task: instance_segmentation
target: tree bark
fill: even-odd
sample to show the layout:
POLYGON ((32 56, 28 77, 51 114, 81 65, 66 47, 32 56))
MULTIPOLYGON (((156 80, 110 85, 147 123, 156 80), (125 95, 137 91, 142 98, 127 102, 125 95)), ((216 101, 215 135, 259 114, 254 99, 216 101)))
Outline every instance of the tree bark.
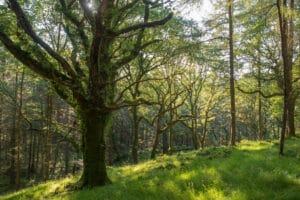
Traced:
POLYGON ((195 150, 199 149, 199 141, 197 135, 197 128, 198 130, 197 123, 197 119, 192 119, 192 130, 191 128, 192 132, 192 136, 193 144, 195 150))
POLYGON ((235 146, 236 128, 236 120, 235 111, 236 113, 235 106, 235 90, 234 71, 234 59, 233 40, 233 19, 232 15, 233 11, 232 7, 233 5, 233 0, 228 0, 228 5, 229 25, 229 36, 230 56, 230 62, 229 60, 230 68, 230 88, 231 108, 231 137, 230 142, 231 146, 235 146))
MULTIPOLYGON (((10 184, 14 186, 15 186, 16 176, 16 145, 17 141, 16 136, 17 110, 17 106, 16 103, 13 107, 12 126, 12 128, 10 138, 10 170, 9 168, 10 174, 10 184)), ((18 73, 16 73, 15 80, 15 92, 14 96, 17 101, 18 83, 18 73)))
POLYGON ((156 127, 156 133, 155 138, 152 149, 150 158, 153 159, 154 159, 156 155, 156 151, 159 143, 159 139, 161 134, 161 120, 159 115, 158 117, 156 127))
POLYGON ((292 96, 288 105, 288 120, 287 118, 288 122, 288 136, 290 137, 294 137, 296 136, 295 125, 295 119, 294 121, 295 115, 295 109, 296 103, 295 105, 296 100, 297 99, 292 96))
POLYGON ((83 187, 91 187, 103 185, 111 183, 111 182, 107 175, 105 159, 105 142, 104 137, 106 132, 109 127, 110 113, 103 111, 101 113, 101 109, 84 107, 78 112, 80 113, 82 137, 82 146, 84 167, 83 172, 81 179, 83 187))
MULTIPOLYGON (((288 8, 286 0, 284 0, 282 3, 281 0, 277 0, 277 5, 279 21, 281 40, 281 48, 283 63, 283 74, 284 72, 283 83, 284 96, 283 98, 284 104, 282 122, 282 127, 280 139, 279 155, 283 155, 284 147, 284 141, 287 129, 287 125, 288 119, 292 123, 294 122, 292 114, 291 104, 292 96, 292 70, 293 60, 292 62, 293 56, 293 21, 289 21, 287 14, 287 10, 288 8)), ((291 0, 291 8, 293 12, 293 9, 294 2, 295 1, 291 0)), ((288 127, 292 130, 294 127, 288 127)))
MULTIPOLYGON (((206 139, 207 129, 208 115, 208 110, 206 110, 205 113, 204 122, 202 135, 201 139, 200 143, 201 141, 201 148, 204 149, 204 147, 206 139)), ((208 108, 209 110, 209 107, 208 108)))
POLYGON ((139 144, 138 146, 139 132, 139 122, 137 110, 137 106, 133 106, 132 108, 133 122, 133 136, 132 151, 132 155, 133 163, 136 164, 138 163, 138 152, 139 144))
POLYGON ((18 103, 18 113, 17 132, 17 149, 16 168, 16 177, 15 184, 16 190, 19 190, 20 188, 20 184, 21 158, 21 149, 22 131, 22 114, 23 96, 23 92, 24 74, 24 69, 23 69, 20 82, 19 100, 18 103))
MULTIPOLYGON (((262 109, 262 97, 260 93, 258 95, 258 133, 259 141, 262 141, 263 139, 263 126, 262 109)), ((261 86, 262 88, 261 81, 261 67, 259 64, 258 69, 258 83, 259 91, 261 91, 261 86)))
POLYGON ((168 152, 169 146, 169 140, 168 142, 169 139, 167 130, 166 129, 163 133, 163 139, 162 137, 163 143, 162 141, 163 147, 163 154, 168 154, 169 150, 168 152))
POLYGON ((52 134, 52 124, 53 106, 53 95, 50 88, 48 89, 47 102, 47 109, 46 113, 47 121, 47 128, 44 136, 44 150, 43 155, 44 153, 43 160, 43 180, 45 181, 49 179, 49 172, 51 156, 51 152, 52 134))

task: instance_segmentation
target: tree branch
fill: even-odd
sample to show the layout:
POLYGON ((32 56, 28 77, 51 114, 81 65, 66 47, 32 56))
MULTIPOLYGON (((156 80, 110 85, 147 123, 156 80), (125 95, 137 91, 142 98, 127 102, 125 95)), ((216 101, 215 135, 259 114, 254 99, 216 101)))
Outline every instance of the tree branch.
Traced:
POLYGON ((250 91, 246 91, 242 89, 239 87, 236 88, 243 93, 248 94, 255 94, 259 93, 263 98, 271 98, 277 96, 283 96, 283 94, 281 93, 275 93, 267 95, 262 92, 259 90, 250 91))
POLYGON ((24 30, 27 35, 31 37, 33 41, 43 47, 43 49, 47 51, 49 55, 57 61, 62 67, 66 72, 66 73, 72 77, 76 77, 76 74, 71 67, 67 61, 53 50, 52 48, 39 37, 37 35, 34 31, 30 23, 24 13, 22 9, 18 3, 17 0, 9 0, 9 6, 16 16, 20 27, 24 30))
POLYGON ((169 13, 171 14, 167 15, 164 19, 156 21, 144 23, 138 24, 131 26, 127 27, 116 32, 117 37, 119 35, 120 35, 134 31, 146 28, 149 28, 158 26, 166 24, 173 16, 173 13, 169 13))
POLYGON ((25 65, 29 67, 30 69, 39 74, 43 77, 58 83, 69 87, 73 87, 71 79, 65 75, 56 70, 54 66, 48 61, 44 59, 43 63, 38 61, 31 57, 31 55, 27 52, 23 50, 17 45, 3 32, 1 28, 0 29, 0 39, 6 48, 20 61, 25 65))

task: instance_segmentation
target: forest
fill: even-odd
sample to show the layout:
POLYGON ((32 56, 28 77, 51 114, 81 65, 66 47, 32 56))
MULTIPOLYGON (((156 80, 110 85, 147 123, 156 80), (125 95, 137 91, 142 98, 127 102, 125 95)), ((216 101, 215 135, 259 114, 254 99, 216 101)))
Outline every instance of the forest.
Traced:
POLYGON ((193 199, 300 199, 300 3, 294 0, 60 0, 0 0, 0 199, 193 199))

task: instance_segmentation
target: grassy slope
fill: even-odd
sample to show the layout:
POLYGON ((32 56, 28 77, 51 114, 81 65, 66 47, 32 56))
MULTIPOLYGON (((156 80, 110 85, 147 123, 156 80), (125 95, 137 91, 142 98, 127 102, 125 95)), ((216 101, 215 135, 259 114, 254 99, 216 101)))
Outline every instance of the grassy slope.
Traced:
POLYGON ((277 152, 277 145, 272 143, 265 142, 261 143, 244 141, 235 148, 228 147, 183 153, 172 156, 163 156, 159 157, 154 161, 148 161, 135 166, 127 166, 108 169, 114 183, 108 186, 73 192, 69 192, 65 190, 65 186, 71 182, 75 182, 77 178, 72 177, 57 181, 53 181, 20 191, 0 198, 5 200, 20 199, 55 199, 90 200, 105 199, 118 200, 125 199, 132 200, 137 199, 146 200, 181 199, 185 200, 192 199, 215 199, 219 200, 223 199, 234 200, 252 199, 265 200, 271 199, 296 200, 300 200, 300 139, 287 140, 286 147, 286 156, 279 158, 277 152))

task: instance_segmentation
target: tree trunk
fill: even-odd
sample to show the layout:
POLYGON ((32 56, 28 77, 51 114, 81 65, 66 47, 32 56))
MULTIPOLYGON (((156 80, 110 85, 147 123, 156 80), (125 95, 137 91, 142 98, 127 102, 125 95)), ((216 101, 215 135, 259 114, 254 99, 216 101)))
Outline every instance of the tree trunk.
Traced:
MULTIPOLYGON (((3 128, 3 106, 2 108, 3 102, 2 95, 0 95, 0 160, 2 163, 2 140, 3 136, 2 138, 3 130, 2 132, 3 128)), ((3 168, 2 164, 0 167, 0 171, 2 171, 2 166, 3 168)))
MULTIPOLYGON (((287 128, 287 121, 290 120, 290 123, 294 123, 292 112, 291 108, 292 92, 292 82, 293 48, 293 17, 289 18, 286 12, 288 7, 286 1, 281 2, 280 0, 277 0, 277 5, 279 20, 281 40, 281 48, 283 63, 283 72, 284 76, 283 79, 284 101, 284 105, 282 121, 282 127, 280 140, 279 155, 283 155, 284 145, 284 140, 287 128)), ((294 6, 294 2, 295 1, 291 0, 291 9, 293 12, 294 6)), ((288 128, 293 129, 293 126, 288 128)))
MULTIPOLYGON (((16 134, 16 129, 17 111, 17 105, 14 105, 13 107, 12 126, 12 131, 10 137, 10 175, 10 184, 15 186, 16 176, 16 141, 17 143, 16 134)), ((15 82, 15 100, 17 101, 18 82, 18 73, 16 73, 15 82)))
POLYGON ((168 150, 169 154, 172 154, 173 148, 173 126, 170 126, 168 134, 169 145, 168 150))
MULTIPOLYGON (((168 153, 171 154, 173 150, 173 124, 171 124, 169 128, 168 135, 168 143, 169 141, 168 146, 168 153)), ((169 118, 170 122, 171 123, 172 123, 174 116, 174 111, 172 108, 170 111, 170 117, 169 115, 170 119, 169 118)))
POLYGON ((159 139, 161 134, 161 120, 159 116, 158 117, 156 127, 156 133, 155 138, 152 149, 151 153, 151 157, 149 158, 154 159, 155 157, 157 148, 159 143, 159 139))
POLYGON ((294 120, 295 114, 295 106, 296 98, 292 96, 291 95, 290 101, 288 105, 288 109, 287 113, 288 117, 287 116, 288 124, 288 136, 293 137, 295 137, 296 136, 295 131, 295 124, 294 120))
POLYGON ((82 141, 83 161, 84 166, 83 173, 81 179, 83 187, 90 187, 103 185, 111 183, 107 175, 105 159, 105 141, 104 139, 105 133, 110 126, 110 113, 103 111, 101 113, 101 109, 85 107, 87 108, 83 107, 79 112, 81 120, 82 141))
POLYGON ((69 172, 70 160, 69 156, 70 157, 69 147, 67 143, 66 143, 64 147, 64 154, 65 168, 64 174, 67 175, 69 172))
POLYGON ((196 119, 192 119, 192 135, 193 145, 195 150, 199 149, 199 144, 197 134, 197 121, 196 119))
POLYGON ((231 137, 230 142, 231 140, 231 146, 235 146, 236 129, 235 104, 235 92, 234 73, 234 59, 233 40, 233 25, 232 12, 233 14, 232 8, 233 4, 233 0, 228 0, 228 5, 229 23, 229 37, 230 55, 230 88, 231 106, 231 137))
POLYGON ((22 114, 23 96, 23 92, 24 74, 24 69, 23 69, 20 82, 20 89, 18 105, 18 113, 17 132, 17 149, 16 168, 16 178, 15 182, 16 190, 19 190, 20 188, 20 180, 21 162, 21 149, 22 131, 22 114))
POLYGON ((136 164, 138 163, 138 147, 139 149, 138 145, 139 133, 139 121, 137 111, 137 106, 133 106, 132 108, 133 122, 133 136, 132 151, 132 155, 133 163, 136 164))
POLYGON ((163 133, 163 139, 162 137, 163 141, 163 154, 168 154, 169 144, 168 139, 169 139, 167 130, 166 129, 163 133))
POLYGON ((206 141, 207 127, 208 115, 208 111, 205 111, 205 116, 203 128, 203 132, 202 135, 200 143, 201 141, 201 148, 204 149, 205 141, 206 141))
MULTIPOLYGON (((258 133, 259 141, 262 141, 263 139, 263 126, 262 109, 262 97, 260 93, 258 95, 258 133)), ((262 87, 261 80, 261 67, 259 62, 258 71, 258 86, 260 92, 262 87)))
POLYGON ((49 87, 48 91, 47 100, 47 109, 46 113, 47 121, 47 129, 45 133, 44 142, 44 150, 43 155, 44 153, 43 160, 43 171, 42 176, 43 174, 43 180, 45 181, 49 179, 49 171, 51 156, 51 151, 52 133, 52 124, 53 106, 53 93, 52 95, 49 87))

